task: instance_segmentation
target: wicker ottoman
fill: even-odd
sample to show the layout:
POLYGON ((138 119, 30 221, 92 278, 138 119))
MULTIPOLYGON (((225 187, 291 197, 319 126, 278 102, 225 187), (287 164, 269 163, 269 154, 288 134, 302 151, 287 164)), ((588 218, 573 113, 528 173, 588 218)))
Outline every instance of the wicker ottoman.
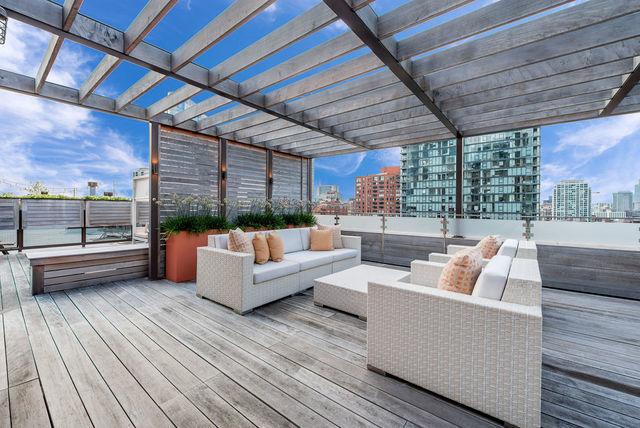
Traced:
POLYGON ((367 314, 367 285, 369 281, 377 281, 381 280, 390 281, 398 281, 408 276, 409 272, 374 266, 364 265, 360 265, 352 268, 316 279, 314 283, 314 304, 321 307, 325 306, 352 314, 356 315, 361 319, 366 320, 367 314))

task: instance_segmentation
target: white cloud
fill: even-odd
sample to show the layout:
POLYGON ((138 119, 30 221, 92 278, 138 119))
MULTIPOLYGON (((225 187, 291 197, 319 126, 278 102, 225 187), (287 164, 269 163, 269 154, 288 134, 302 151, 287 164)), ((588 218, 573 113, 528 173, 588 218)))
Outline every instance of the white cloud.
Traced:
POLYGON ((395 166, 400 165, 400 157, 401 147, 394 147, 390 148, 377 150, 369 152, 370 156, 379 163, 383 166, 395 166))
POLYGON ((632 114, 630 115, 623 115, 603 120, 596 120, 586 125, 581 126, 577 124, 572 129, 561 134, 554 152, 559 152, 572 149, 574 157, 578 160, 585 161, 601 154, 610 148, 615 146, 626 137, 631 135, 640 130, 640 114, 632 114))
POLYGON ((337 176, 341 176, 342 177, 354 174, 359 168, 366 156, 366 152, 358 152, 358 153, 342 155, 329 158, 319 158, 314 161, 314 168, 330 172, 337 176))
MULTIPOLYGON (((0 192, 22 193, 24 186, 7 184, 7 182, 25 184, 38 180, 42 181, 51 188, 85 188, 87 180, 96 180, 105 184, 110 190, 112 181, 118 182, 118 192, 129 192, 129 177, 132 170, 146 164, 146 160, 135 155, 133 147, 124 136, 103 124, 91 110, 6 91, 0 91, 0 113, 3 136, 0 146, 0 192)), ((6 44, 0 48, 0 68, 34 77, 50 38, 48 34, 15 21, 11 21, 6 44)), ((85 51, 70 45, 62 49, 56 65, 48 80, 76 88, 88 71, 89 62, 96 59, 85 51)))

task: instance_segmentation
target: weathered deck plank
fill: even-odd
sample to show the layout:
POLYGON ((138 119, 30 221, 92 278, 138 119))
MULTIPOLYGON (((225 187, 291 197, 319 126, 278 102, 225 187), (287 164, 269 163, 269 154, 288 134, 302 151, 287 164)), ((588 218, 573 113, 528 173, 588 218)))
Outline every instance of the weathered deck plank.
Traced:
MULTIPOLYGON (((268 305, 242 317, 214 303, 195 298, 193 284, 176 285, 163 281, 134 280, 32 297, 21 256, 1 256, 0 261, 0 296, 2 300, 0 355, 0 425, 129 426, 133 425, 248 426, 497 426, 497 421, 394 378, 381 376, 366 369, 366 323, 345 313, 313 306, 312 291, 268 305)), ((627 300, 545 289, 543 310, 544 314, 542 393, 542 426, 640 426, 640 304, 627 300)))

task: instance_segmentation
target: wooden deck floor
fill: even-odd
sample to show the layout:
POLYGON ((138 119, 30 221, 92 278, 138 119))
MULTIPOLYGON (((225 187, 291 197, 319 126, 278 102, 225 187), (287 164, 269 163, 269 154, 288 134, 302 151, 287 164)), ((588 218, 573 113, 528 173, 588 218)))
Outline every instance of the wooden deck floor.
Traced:
MULTIPOLYGON (((254 426, 496 426, 495 421, 395 379, 381 376, 366 370, 366 324, 353 316, 313 306, 311 294, 296 296, 271 304, 242 317, 214 303, 194 297, 193 284, 178 286, 162 281, 134 280, 78 290, 41 295, 34 299, 30 294, 24 259, 14 256, 0 256, 3 340, 0 346, 0 426, 208 426, 231 427, 254 426)), ((637 302, 549 290, 545 294, 544 316, 543 421, 544 426, 640 426, 640 316, 637 302)))

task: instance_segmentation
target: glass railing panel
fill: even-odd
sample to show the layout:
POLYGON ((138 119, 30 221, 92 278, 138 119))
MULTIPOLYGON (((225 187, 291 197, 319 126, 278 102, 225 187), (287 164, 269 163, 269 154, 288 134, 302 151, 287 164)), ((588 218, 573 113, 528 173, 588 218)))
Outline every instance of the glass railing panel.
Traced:
POLYGON ((450 236, 460 236, 473 239, 480 239, 488 235, 499 235, 504 238, 523 239, 523 220, 505 220, 479 219, 463 218, 450 221, 450 236))
POLYGON ((545 221, 534 221, 532 231, 534 241, 541 243, 560 245, 627 249, 640 250, 640 218, 637 222, 588 222, 555 220, 545 221))
POLYGON ((395 233, 412 234, 434 236, 442 236, 442 223, 440 218, 414 217, 386 217, 385 220, 387 233, 395 233))
POLYGON ((76 228, 72 228, 56 226, 49 227, 32 227, 24 230, 24 246, 29 247, 50 246, 76 244, 80 244, 82 240, 82 230, 80 227, 76 228))
MULTIPOLYGON (((348 230, 364 232, 380 233, 382 224, 382 216, 360 216, 344 215, 346 216, 339 215, 339 223, 342 227, 342 230, 348 230)), ((315 215, 320 224, 331 225, 335 224, 335 215, 315 215)))

